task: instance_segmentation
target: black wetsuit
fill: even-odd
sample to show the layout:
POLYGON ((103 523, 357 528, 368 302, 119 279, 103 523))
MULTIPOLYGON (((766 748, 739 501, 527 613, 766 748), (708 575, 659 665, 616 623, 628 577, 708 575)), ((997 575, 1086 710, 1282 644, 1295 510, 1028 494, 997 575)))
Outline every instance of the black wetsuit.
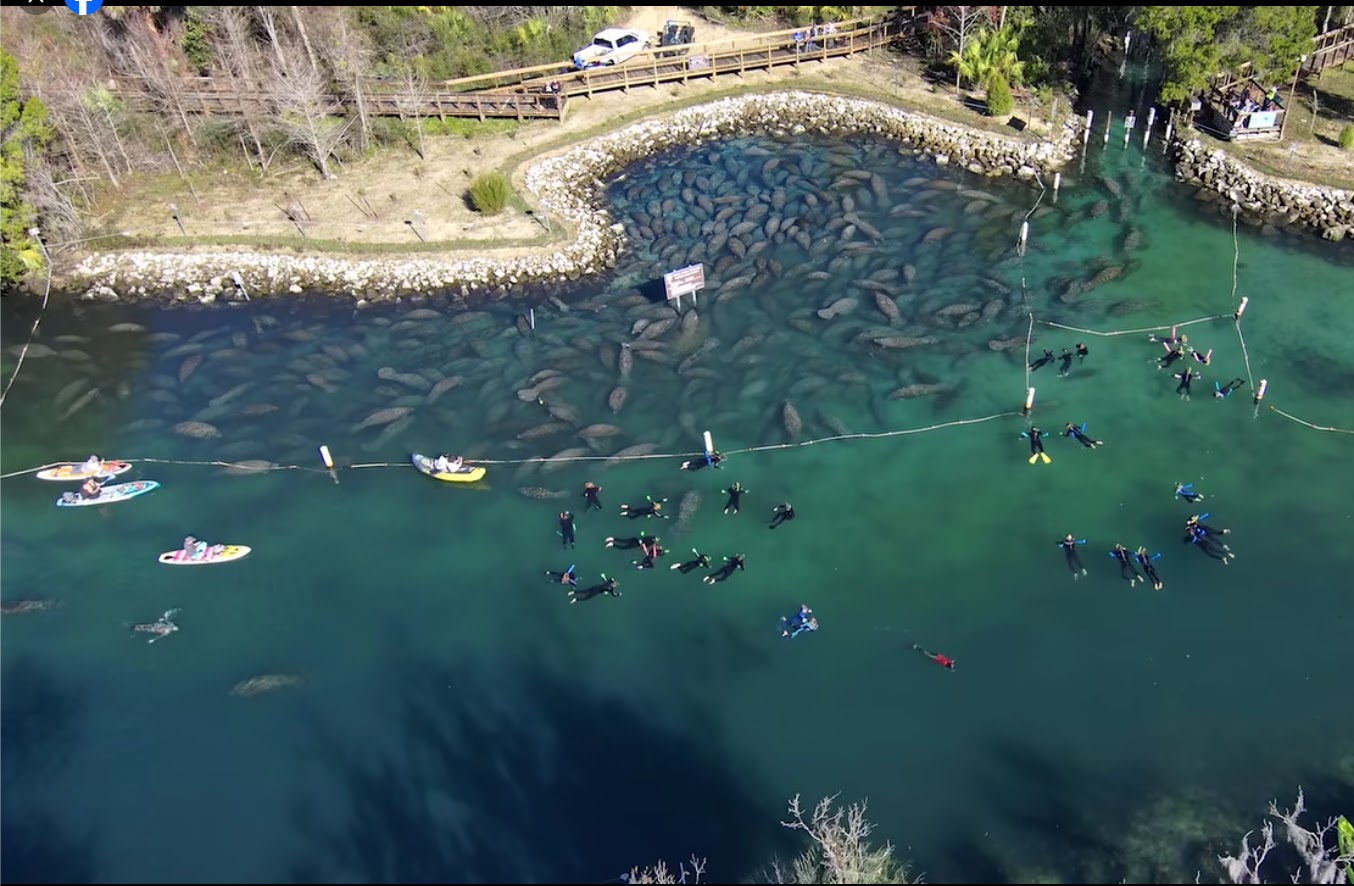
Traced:
POLYGON ((1156 572, 1152 562, 1152 558, 1140 552, 1135 552, 1135 558, 1138 564, 1146 575, 1149 581, 1153 583, 1154 587, 1158 587, 1164 584, 1156 572))
POLYGON ((1185 542, 1190 542, 1194 544, 1210 557, 1226 562, 1231 555, 1229 548, 1224 544, 1215 540, 1211 535, 1200 526, 1186 526, 1185 542))
POLYGON ((1064 349, 1061 356, 1061 362, 1059 371, 1061 375, 1066 375, 1070 370, 1073 359, 1073 355, 1069 350, 1064 349))
POLYGON ((683 470, 696 471, 708 466, 712 467, 719 468, 723 457, 717 451, 707 456, 703 453, 698 457, 683 464, 683 470))
POLYGON ((1199 374, 1192 369, 1188 368, 1184 371, 1174 375, 1181 380, 1175 391, 1187 397, 1191 392, 1191 384, 1193 380, 1199 377, 1199 374))
POLYGON ((607 582, 580 590, 569 591, 573 602, 585 601, 604 594, 616 597, 621 595, 617 587, 618 583, 614 580, 608 580, 607 582))
POLYGON ((653 538, 640 545, 645 556, 640 560, 634 561, 635 568, 642 569, 653 568, 657 557, 661 556, 665 552, 657 538, 653 538))
POLYGON ((725 491, 729 497, 724 510, 724 514, 733 513, 738 513, 741 503, 741 496, 745 490, 737 482, 725 491))
POLYGON ((620 506, 620 512, 621 516, 626 516, 632 519, 637 519, 643 517, 652 517, 657 516, 664 519, 667 516, 659 513, 661 502, 665 500, 658 502, 649 502, 642 506, 632 507, 624 504, 620 506))
POLYGON ((583 496, 585 500, 585 511, 592 509, 602 510, 602 504, 599 499, 600 487, 589 484, 583 488, 583 496))
POLYGON ((563 547, 569 548, 575 546, 575 528, 573 515, 569 512, 564 512, 560 514, 559 523, 559 531, 563 541, 563 547))
POLYGON ((567 583, 576 588, 577 580, 574 572, 567 572, 545 571, 546 576, 555 583, 567 583))
POLYGON ((1193 503, 1204 499, 1204 495, 1189 491, 1189 487, 1193 484, 1188 484, 1190 486, 1178 485, 1176 494, 1188 502, 1193 503))
POLYGON ((670 569, 678 571, 682 574, 686 574, 698 568, 709 568, 711 561, 711 556, 703 554, 697 554, 696 559, 691 560, 678 564, 674 564, 670 569))
POLYGON ((773 519, 768 527, 774 529, 783 522, 787 522, 795 518, 795 512, 792 506, 787 503, 778 505, 775 510, 773 519))
POLYGON ((1177 346, 1169 351, 1159 361, 1159 368, 1167 368, 1177 360, 1184 357, 1184 351, 1177 346))
POLYGON ((1120 562, 1121 568, 1121 575, 1125 580, 1129 580, 1131 584, 1136 583, 1141 577, 1138 573, 1127 549, 1121 547, 1117 547, 1110 552, 1120 562))
POLYGON ((647 542, 647 538, 643 536, 639 537, 621 538, 612 538, 608 539, 607 547, 612 547, 618 549, 629 549, 639 547, 647 542))
POLYGON ((1085 567, 1080 560, 1077 547, 1080 542, 1076 540, 1063 539, 1058 542, 1060 547, 1064 550, 1066 560, 1070 570, 1075 574, 1079 572, 1086 573, 1085 567))
POLYGON ((1215 389, 1215 398, 1226 398, 1233 391, 1245 384, 1245 380, 1239 378, 1235 378, 1225 386, 1215 389))
POLYGON ((1064 436, 1071 437, 1082 443, 1082 445, 1088 448, 1094 448, 1102 442, 1091 438, 1086 435, 1077 427, 1070 425, 1065 429, 1064 436))
POLYGON ((1045 349, 1042 357, 1029 364, 1029 370, 1034 371, 1051 362, 1056 359, 1052 351, 1045 349))
POLYGON ((1088 348, 1083 344, 1080 343, 1076 345, 1076 352, 1079 358, 1078 362, 1082 362, 1088 354, 1089 352, 1088 348))
POLYGON ((726 580, 737 570, 741 570, 745 571, 744 558, 741 554, 731 558, 726 558, 726 564, 714 573, 703 578, 704 583, 711 583, 722 582, 726 580))
POLYGON ((1042 438, 1045 433, 1039 429, 1033 427, 1022 435, 1028 437, 1030 441, 1031 454, 1036 455, 1044 452, 1044 447, 1042 443, 1042 438))

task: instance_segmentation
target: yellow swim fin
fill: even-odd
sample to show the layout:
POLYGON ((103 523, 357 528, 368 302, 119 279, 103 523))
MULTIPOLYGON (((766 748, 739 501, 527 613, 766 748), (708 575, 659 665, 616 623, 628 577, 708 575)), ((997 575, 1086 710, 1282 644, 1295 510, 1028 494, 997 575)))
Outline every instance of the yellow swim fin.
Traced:
POLYGON ((1043 463, 1047 464, 1051 462, 1051 458, 1045 453, 1041 451, 1039 454, 1043 461, 1043 463))
POLYGON ((1035 464, 1038 458, 1038 453, 1031 455, 1028 461, 1031 465, 1035 464))

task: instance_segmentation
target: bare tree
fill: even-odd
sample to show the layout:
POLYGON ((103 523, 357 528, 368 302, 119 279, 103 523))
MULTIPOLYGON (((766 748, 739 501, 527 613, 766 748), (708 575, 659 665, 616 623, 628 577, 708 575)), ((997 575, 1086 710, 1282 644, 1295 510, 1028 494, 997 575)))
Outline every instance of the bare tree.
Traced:
POLYGON ((358 123, 358 147, 364 150, 369 143, 371 135, 370 116, 363 82, 371 67, 373 54, 364 36, 351 28, 347 14, 340 14, 332 18, 332 25, 328 31, 327 39, 321 44, 327 54, 337 82, 352 100, 358 123))
POLYGON ((312 70, 319 73, 319 67, 316 55, 311 44, 308 33, 298 7, 293 5, 288 7, 291 13, 292 20, 302 44, 312 70))
MULTIPOLYGON (((252 32, 254 23, 248 7, 222 6, 206 6, 200 8, 204 19, 212 28, 217 59, 230 77, 236 81, 238 93, 243 96, 262 89, 263 85, 260 73, 264 68, 259 55, 259 46, 252 32)), ((259 123, 262 113, 247 113, 243 115, 243 132, 248 135, 261 171, 266 173, 270 160, 264 148, 259 123)), ((246 160, 250 150, 246 146, 246 160)))
POLYGON ((48 107, 53 123, 64 139, 69 154, 79 170, 79 160, 83 157, 95 157, 102 168, 107 182, 115 188, 121 188, 119 176, 129 170, 124 167, 120 174, 115 155, 111 152, 112 142, 106 119, 87 98, 91 84, 81 76, 72 72, 63 75, 48 88, 44 86, 39 87, 38 93, 48 107))
POLYGON ((430 88, 426 79, 414 66, 409 65, 404 68, 396 87, 395 102, 399 118, 406 131, 406 139, 421 159, 426 159, 423 128, 424 110, 430 94, 430 88))
POLYGON ((171 38, 149 27, 127 30, 118 59, 123 69, 136 80, 139 91, 159 111, 177 118, 189 142, 195 141, 185 104, 186 88, 180 68, 175 57, 177 51, 171 38))
MULTIPOLYGON (((1338 846, 1326 846, 1327 835, 1337 826, 1336 820, 1330 820, 1314 832, 1299 824, 1298 820, 1306 810, 1304 793, 1299 789, 1296 805, 1290 812, 1280 812, 1274 802, 1270 802, 1269 815, 1283 824, 1285 841, 1295 850, 1303 865, 1302 869, 1288 874, 1292 883, 1330 884, 1344 881, 1354 862, 1354 855, 1341 853, 1338 846)), ((1273 822, 1266 822, 1261 831, 1262 845, 1252 847, 1248 842, 1254 832, 1249 832, 1243 837, 1239 856, 1218 856, 1231 884, 1261 884, 1266 882, 1262 877, 1261 867, 1276 846, 1273 822)))
MULTIPOLYGON (((953 51, 962 57, 970 39, 975 31, 991 22, 991 7, 979 6, 942 6, 932 13, 929 22, 931 29, 942 34, 953 47, 953 51)), ((960 75, 956 71, 956 90, 960 85, 960 75)))
POLYGON ((309 156, 325 179, 335 178, 328 162, 345 138, 350 122, 332 118, 333 99, 322 76, 306 67, 300 66, 288 76, 278 73, 273 97, 273 122, 291 144, 298 146, 309 156))
POLYGON ((874 826, 866 819, 867 803, 857 803, 844 808, 836 805, 836 796, 824 798, 815 806, 807 821, 797 794, 789 803, 790 819, 781 823, 789 829, 803 832, 809 838, 809 845, 787 868, 777 861, 772 865, 771 882, 786 884, 904 884, 922 881, 909 879, 908 865, 894 858, 892 844, 876 846, 869 842, 874 826))
POLYGON ((693 855, 687 863, 679 864, 678 872, 673 872, 664 861, 658 861, 654 866, 641 869, 637 867, 632 869, 623 879, 629 884, 699 884, 703 882, 706 862, 693 855), (690 871, 686 869, 686 864, 690 864, 690 871))

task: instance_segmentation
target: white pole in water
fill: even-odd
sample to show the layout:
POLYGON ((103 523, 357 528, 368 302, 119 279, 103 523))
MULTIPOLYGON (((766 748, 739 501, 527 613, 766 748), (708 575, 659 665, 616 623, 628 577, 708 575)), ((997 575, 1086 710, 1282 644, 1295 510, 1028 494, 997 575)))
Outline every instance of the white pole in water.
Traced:
POLYGON ((1151 106, 1148 111, 1147 126, 1150 127, 1152 126, 1155 120, 1156 114, 1156 110, 1155 106, 1151 106))
POLYGON ((1145 150, 1150 140, 1152 128, 1150 118, 1148 124, 1144 130, 1143 147, 1145 150))
POLYGON ((705 452, 707 456, 711 456, 715 452, 711 432, 706 430, 703 436, 703 440, 705 448, 705 452))
POLYGON ((1163 138, 1163 154, 1168 150, 1173 128, 1173 122, 1168 121, 1163 138))
POLYGON ((1124 147, 1127 148, 1131 135, 1132 131, 1135 127, 1136 119, 1131 111, 1126 118, 1125 125, 1124 147))
POLYGON ((1028 388, 1023 411, 1027 415, 1032 409, 1035 398, 1035 388, 1033 387, 1028 388))
POLYGON ((1267 389, 1267 379, 1261 379, 1261 380, 1254 397, 1254 404, 1258 406, 1264 397, 1267 389))
POLYGON ((232 271, 231 275, 233 283, 239 291, 242 293, 248 302, 250 298, 240 274, 236 271, 232 271))
POLYGON ((529 309, 529 324, 532 331, 535 331, 536 325, 534 315, 534 307, 529 309))
POLYGON ((1083 136, 1083 144, 1088 143, 1091 132, 1094 115, 1094 110, 1088 109, 1086 113, 1086 127, 1083 136))
POLYGON ((1059 191, 1061 180, 1061 172, 1055 172, 1053 183, 1053 188, 1052 188, 1055 193, 1059 191))
POLYGON ((1110 137, 1112 125, 1112 112, 1107 112, 1106 123, 1104 134, 1104 144, 1107 145, 1110 137))
POLYGON ((1029 221, 1027 220, 1022 223, 1019 242, 1020 252, 1023 254, 1026 248, 1029 231, 1029 221))
POLYGON ((1239 322, 1248 304, 1248 297, 1243 297, 1234 315, 1234 320, 1239 322))
POLYGON ((319 453, 323 463, 336 484, 339 482, 337 475, 335 471, 335 466, 328 445, 323 445, 319 447, 319 453))

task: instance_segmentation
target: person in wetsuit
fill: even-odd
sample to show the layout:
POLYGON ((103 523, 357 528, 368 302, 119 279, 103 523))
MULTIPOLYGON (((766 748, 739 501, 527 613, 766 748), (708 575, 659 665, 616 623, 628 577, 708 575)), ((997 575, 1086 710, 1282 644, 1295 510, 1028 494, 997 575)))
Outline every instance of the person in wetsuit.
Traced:
POLYGON ((788 503, 783 503, 776 506, 773 510, 773 518, 768 527, 774 529, 782 523, 795 519, 795 512, 793 506, 788 503))
POLYGON ((1175 392, 1180 394, 1181 399, 1186 400, 1191 399, 1191 385, 1192 381, 1201 378, 1201 374, 1191 368, 1187 367, 1181 372, 1174 373, 1174 377, 1180 380, 1175 392))
POLYGON ((745 571, 745 556, 740 553, 731 558, 725 557, 725 564, 718 570, 710 575, 703 577, 703 582, 712 584, 725 581, 737 570, 741 570, 745 571))
POLYGON ((1127 549, 1121 544, 1117 543, 1109 554, 1120 563, 1122 577, 1130 582, 1131 588, 1142 578, 1137 571, 1127 549))
POLYGON ((1193 492, 1193 484, 1184 484, 1176 483, 1175 495, 1191 503, 1204 500, 1204 495, 1193 492))
POLYGON ((1224 387, 1215 382, 1215 390, 1214 397, 1217 399, 1225 399, 1234 391, 1246 383, 1244 379, 1239 378, 1235 378, 1224 387))
POLYGON ((1087 346, 1083 343, 1078 343, 1076 346, 1076 353, 1079 359, 1079 363, 1083 362, 1086 357, 1089 353, 1087 346))
POLYGON ((554 582, 562 584, 568 584, 572 587, 576 587, 577 583, 577 578, 574 571, 576 566, 572 565, 564 572, 559 572, 548 570, 544 573, 548 578, 554 582))
POLYGON ((696 471, 708 466, 711 467, 720 468, 723 456, 717 451, 708 453, 704 453, 698 458, 683 462, 679 469, 683 470, 696 471))
POLYGON ((1070 437, 1076 440, 1086 447, 1093 449, 1104 442, 1090 438, 1084 431, 1085 423, 1079 428, 1069 422, 1066 426, 1064 433, 1064 437, 1070 437))
POLYGON ((1217 529, 1201 522, 1210 515, 1206 513, 1202 515, 1192 515, 1187 522, 1186 526, 1187 532, 1197 527, 1209 536, 1216 536, 1230 534, 1231 530, 1229 528, 1217 529))
POLYGON ((1212 349, 1202 354, 1197 350, 1192 351, 1192 355, 1196 363, 1207 366, 1211 364, 1211 359, 1212 349))
POLYGON ((602 490, 599 486, 589 481, 584 484, 583 491, 583 496, 585 500, 585 511, 593 509, 602 510, 603 508, 599 495, 602 490))
POLYGON ((661 546, 660 539, 654 536, 641 541, 640 548, 644 555, 640 560, 632 561, 637 569, 653 568, 658 557, 667 552, 661 546))
POLYGON ((1035 458, 1044 453, 1044 447, 1042 443, 1042 438, 1047 433, 1033 426, 1027 431, 1021 433, 1021 436, 1030 440, 1031 459, 1032 463, 1035 458))
POLYGON ((620 507, 620 515, 635 519, 643 517, 655 517, 666 518, 667 515, 661 514, 662 504, 666 502, 666 498, 655 501, 650 497, 646 497, 646 505, 634 507, 624 503, 620 507))
POLYGON ((782 617, 781 621, 783 625, 782 638, 793 638, 806 631, 816 631, 818 627, 817 619, 812 616, 812 611, 806 604, 802 604, 798 612, 788 618, 782 617))
POLYGON ((1167 353, 1158 360, 1158 370, 1169 368, 1175 361, 1184 358, 1185 352, 1181 346, 1178 344, 1174 346, 1165 345, 1167 348, 1167 353))
POLYGON ((1086 575, 1087 571, 1080 560, 1076 545, 1086 544, 1086 539, 1077 539, 1070 533, 1057 543, 1063 549, 1066 561, 1075 578, 1078 577, 1078 570, 1080 575, 1086 575))
POLYGON ((571 512, 565 511, 560 513, 559 518, 559 533, 563 540, 563 547, 568 548, 574 547, 576 543, 574 517, 571 512))
POLYGON ((1135 558, 1138 564, 1142 569, 1147 578, 1153 585, 1155 590, 1160 590, 1165 586, 1157 573, 1153 565, 1153 561, 1161 556, 1162 554, 1148 555, 1146 547, 1140 547, 1135 553, 1135 558))
POLYGON ((948 670, 955 670, 955 664, 954 660, 942 654, 930 652, 919 645, 914 644, 913 649, 918 651, 932 661, 938 664, 948 670))
POLYGON ((603 575, 604 580, 602 584, 594 585, 581 590, 569 590, 570 603, 585 601, 604 594, 616 597, 621 595, 618 589, 619 582, 614 579, 608 579, 603 575))
POLYGON ((1035 371, 1045 365, 1057 359, 1051 350, 1044 349, 1043 356, 1030 363, 1028 367, 1030 371, 1035 371))
POLYGON ((741 503, 741 495, 746 491, 739 482, 734 482, 728 489, 724 490, 729 496, 728 500, 724 509, 724 514, 732 513, 738 514, 741 503))
POLYGON ((1186 523, 1185 537, 1183 541, 1194 544, 1210 557, 1221 561, 1223 565, 1228 565, 1230 559, 1235 557, 1228 546, 1218 541, 1216 537, 1204 529, 1201 523, 1194 522, 1196 518, 1191 518, 1191 522, 1186 523))
POLYGON ((695 555, 695 559, 686 561, 682 563, 673 564, 669 569, 678 571, 683 574, 688 573, 696 569, 708 569, 713 559, 709 555, 703 554, 693 548, 691 552, 695 555))
POLYGON ((639 547, 645 543, 646 535, 643 533, 637 537, 622 538, 612 537, 605 538, 605 546, 611 548, 622 549, 630 549, 639 547))
POLYGON ((1061 361, 1059 371, 1059 375, 1064 377, 1069 374, 1073 359, 1073 353, 1069 350, 1064 348, 1060 357, 1061 361))

